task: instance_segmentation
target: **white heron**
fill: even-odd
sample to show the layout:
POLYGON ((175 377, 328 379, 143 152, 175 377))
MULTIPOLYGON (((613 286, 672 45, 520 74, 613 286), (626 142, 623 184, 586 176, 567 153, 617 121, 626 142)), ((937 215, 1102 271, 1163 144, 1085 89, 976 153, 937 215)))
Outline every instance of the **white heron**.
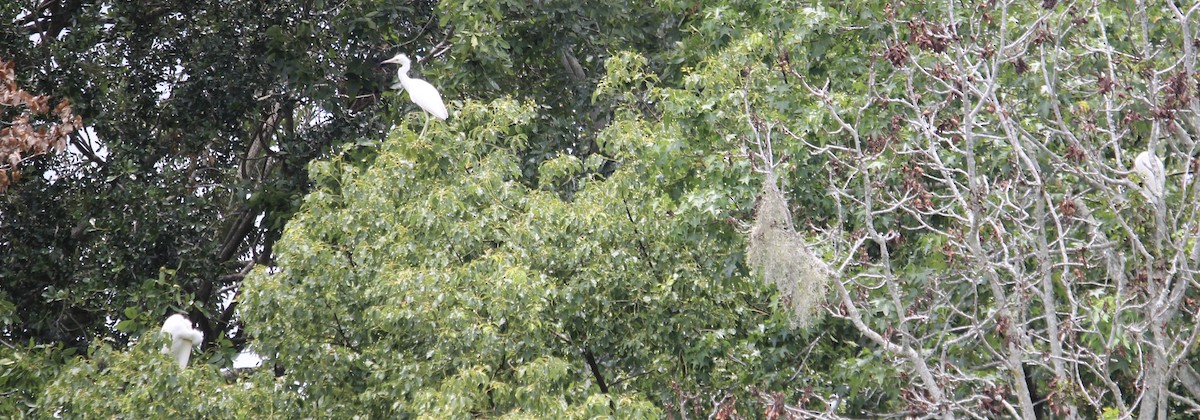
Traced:
POLYGON ((162 332, 169 334, 172 338, 172 345, 163 347, 162 353, 171 355, 179 364, 181 368, 185 368, 189 360, 192 348, 200 345, 203 340, 203 333, 193 328, 189 319, 182 315, 178 314, 174 314, 167 319, 162 327, 162 332))
MULTIPOLYGON (((399 64, 398 75, 399 82, 390 87, 394 89, 402 88, 408 92, 410 99, 422 109, 440 120, 444 120, 448 117, 448 113, 440 94, 434 86, 423 80, 408 77, 411 62, 407 55, 400 53, 382 63, 385 64, 399 64)), ((428 125, 428 118, 422 131, 422 135, 428 125)))
POLYGON ((1152 150, 1146 150, 1137 155, 1134 161, 1134 171, 1142 178, 1143 190, 1143 194, 1148 198, 1156 202, 1164 197, 1165 185, 1165 169, 1163 163, 1155 154, 1152 150))

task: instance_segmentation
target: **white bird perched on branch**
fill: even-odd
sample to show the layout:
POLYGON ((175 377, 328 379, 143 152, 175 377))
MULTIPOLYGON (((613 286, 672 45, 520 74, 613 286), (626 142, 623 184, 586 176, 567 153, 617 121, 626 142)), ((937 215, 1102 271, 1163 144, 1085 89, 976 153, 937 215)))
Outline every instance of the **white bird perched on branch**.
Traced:
POLYGON ((1155 154, 1152 150, 1146 150, 1139 154, 1134 161, 1134 169, 1142 179, 1143 187, 1143 194, 1152 200, 1157 201, 1163 198, 1165 187, 1165 169, 1163 163, 1155 154))
POLYGON ((162 353, 171 355, 179 364, 181 368, 185 368, 189 360, 192 347, 199 346, 203 340, 203 333, 193 328, 189 319, 180 314, 176 314, 169 317, 163 325, 162 332, 169 334, 172 338, 172 345, 163 347, 162 353))
POLYGON ((394 89, 402 88, 408 92, 410 99, 422 109, 440 120, 444 120, 448 117, 448 113, 440 94, 434 86, 424 80, 411 78, 408 75, 411 62, 407 55, 401 53, 383 62, 383 64, 399 64, 398 75, 399 82, 390 87, 394 89))

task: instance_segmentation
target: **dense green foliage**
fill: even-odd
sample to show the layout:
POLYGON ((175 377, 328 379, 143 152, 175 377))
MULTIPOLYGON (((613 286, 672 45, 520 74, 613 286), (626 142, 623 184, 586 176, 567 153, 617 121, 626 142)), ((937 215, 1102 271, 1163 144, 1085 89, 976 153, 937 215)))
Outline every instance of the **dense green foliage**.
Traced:
POLYGON ((296 400, 287 396, 277 397, 280 383, 269 371, 262 371, 241 379, 236 383, 230 383, 215 370, 201 369, 180 369, 171 358, 156 351, 167 342, 164 338, 147 336, 135 345, 116 350, 107 346, 98 346, 87 355, 89 363, 76 365, 63 371, 47 387, 36 416, 70 418, 125 417, 148 418, 267 418, 284 416, 295 411, 296 400))
MULTIPOLYGON (((75 22, 46 9, 46 19, 23 19, 53 39, 29 47, 18 27, 3 35, 19 63, 64 63, 19 66, 38 90, 71 98, 96 138, 73 138, 76 151, 33 163, 55 174, 13 184, 0 214, 4 268, 0 268, 0 393, 0 415, 405 418, 755 417, 822 416, 1167 417, 1200 408, 1196 279, 1200 277, 1200 162, 1198 4, 1121 2, 838 2, 814 4, 755 1, 683 2, 323 2, 286 6, 220 1, 133 8, 103 3, 77 6, 75 22), (374 63, 398 49, 422 58, 413 72, 441 89, 452 117, 430 124, 403 94, 383 93, 391 71, 374 63), (192 366, 182 372, 156 351, 163 342, 152 333, 167 313, 182 310, 197 318, 208 339, 192 366), (1133 157, 1146 149, 1162 159, 1169 173, 1162 182, 1132 172, 1133 157), (217 373, 245 348, 263 357, 265 365, 241 376, 217 373), (67 32, 52 31, 55 22, 74 22, 67 32), (62 60, 87 51, 89 61, 62 60)), ((0 7, 18 21, 34 5, 0 7)))
POLYGON ((400 16, 429 20, 429 6, 395 6, 379 2, 344 3, 332 9, 316 4, 268 4, 259 2, 181 1, 146 5, 124 2, 9 2, 0 7, 0 19, 18 23, 3 28, 3 49, 28 89, 70 99, 88 128, 71 139, 71 152, 33 162, 41 172, 6 194, 0 222, 2 259, 0 295, 17 307, 3 335, 17 341, 57 342, 84 348, 96 336, 113 336, 123 343, 134 328, 114 332, 108 320, 121 317, 130 307, 156 320, 168 310, 189 312, 213 338, 238 332, 234 309, 221 304, 247 264, 270 261, 271 247, 307 187, 306 163, 328 153, 333 145, 386 126, 377 98, 390 75, 375 60, 386 52, 373 46, 402 38, 429 39, 418 27, 380 27, 400 16), (317 45, 338 45, 327 50, 312 50, 317 45))

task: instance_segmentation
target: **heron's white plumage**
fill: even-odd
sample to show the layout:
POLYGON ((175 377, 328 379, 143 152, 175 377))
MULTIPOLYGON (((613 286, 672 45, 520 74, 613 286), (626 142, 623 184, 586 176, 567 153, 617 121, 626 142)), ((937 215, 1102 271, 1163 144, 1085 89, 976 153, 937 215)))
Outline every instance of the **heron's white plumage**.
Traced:
POLYGON ((426 81, 408 77, 411 60, 404 54, 398 54, 392 58, 382 63, 389 64, 396 64, 400 65, 398 72, 399 83, 392 86, 393 89, 402 88, 407 91, 411 100, 426 112, 441 120, 445 120, 448 116, 448 112, 440 95, 436 88, 426 81))
POLYGON ((193 328, 191 322, 184 315, 176 314, 169 317, 164 323, 162 327, 162 332, 169 334, 172 338, 172 344, 163 348, 162 352, 166 354, 170 354, 179 364, 181 368, 187 365, 192 347, 200 345, 203 340, 203 333, 193 328))
POLYGON ((1165 190, 1165 169, 1161 160, 1156 156, 1152 150, 1146 150, 1137 155, 1134 161, 1134 169, 1142 179, 1143 187, 1143 194, 1154 201, 1162 198, 1165 190))

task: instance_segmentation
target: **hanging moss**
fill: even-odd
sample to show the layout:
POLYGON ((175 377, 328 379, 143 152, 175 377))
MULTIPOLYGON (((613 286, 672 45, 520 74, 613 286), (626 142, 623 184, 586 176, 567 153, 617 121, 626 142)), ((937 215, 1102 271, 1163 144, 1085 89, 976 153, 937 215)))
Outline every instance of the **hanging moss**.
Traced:
POLYGON ((780 292, 782 302, 793 310, 793 322, 800 328, 807 328, 813 321, 823 300, 830 276, 827 266, 809 250, 801 235, 795 231, 787 202, 775 183, 774 178, 765 181, 759 199, 747 249, 748 262, 757 275, 776 286, 780 292))

